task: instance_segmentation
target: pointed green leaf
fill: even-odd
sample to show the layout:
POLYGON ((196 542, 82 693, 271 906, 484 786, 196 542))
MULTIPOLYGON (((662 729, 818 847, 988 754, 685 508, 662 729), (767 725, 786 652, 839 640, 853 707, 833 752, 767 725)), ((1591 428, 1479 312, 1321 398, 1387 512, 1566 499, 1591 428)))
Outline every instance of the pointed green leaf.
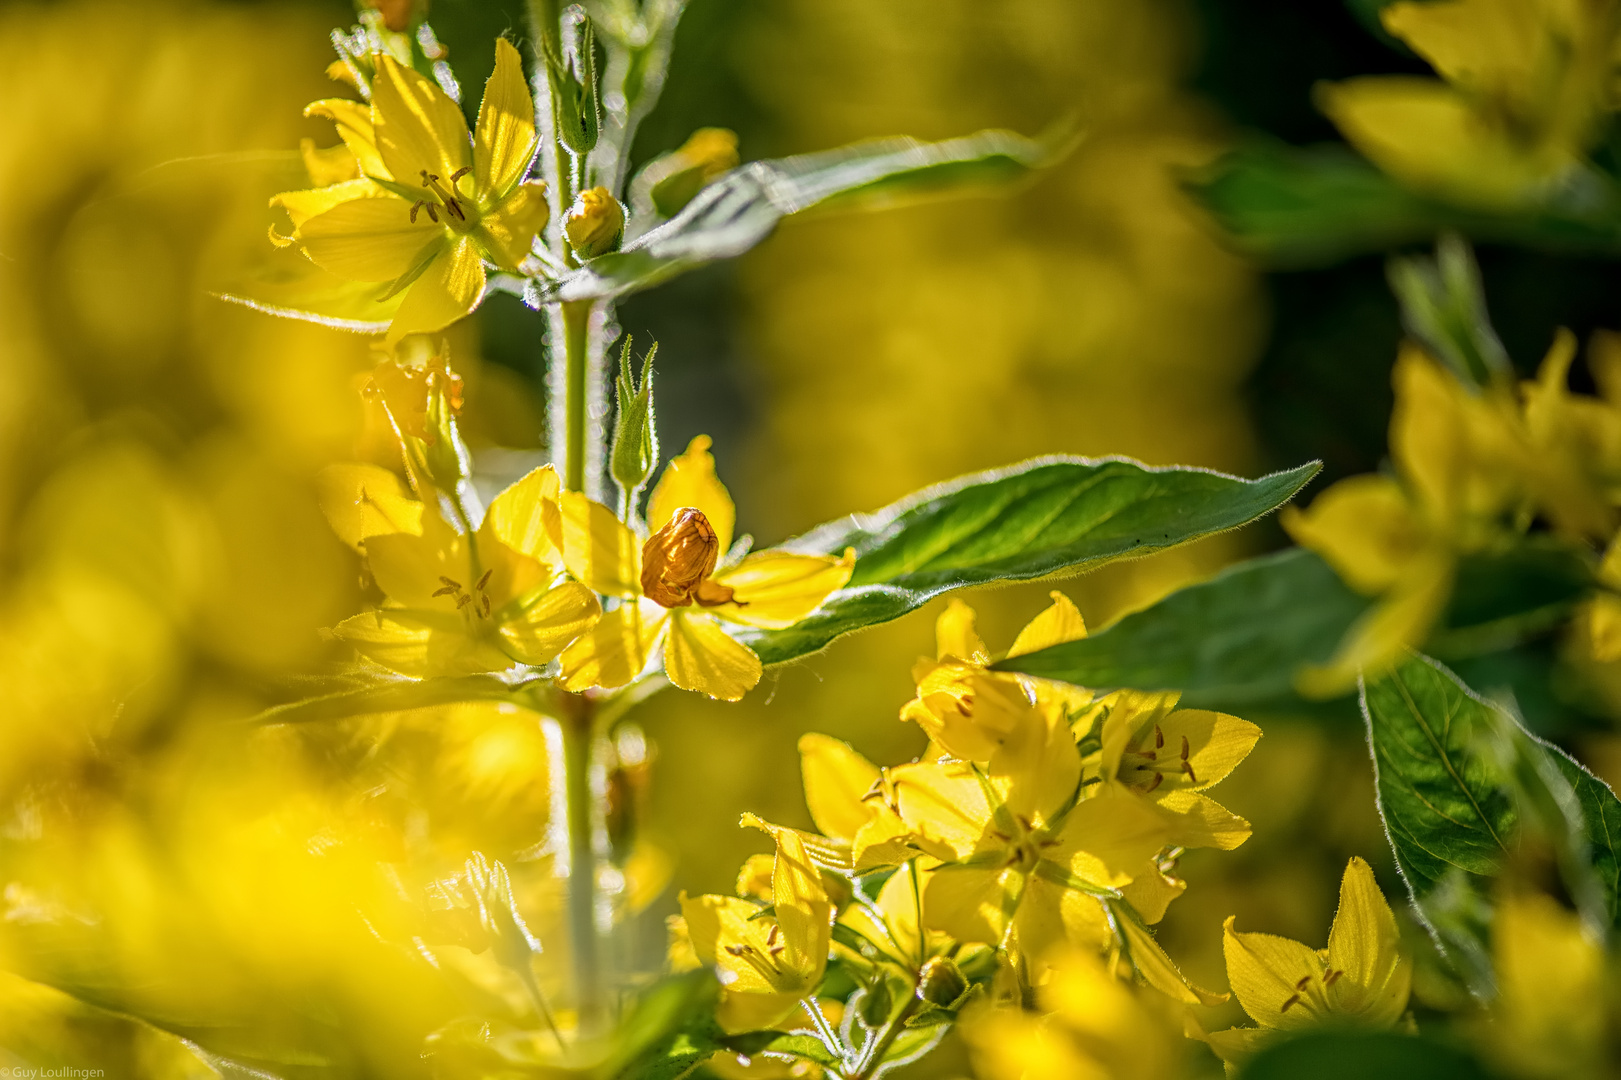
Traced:
POLYGON ((536 284, 527 299, 534 304, 619 296, 646 288, 711 261, 739 256, 765 239, 783 217, 834 201, 893 196, 1017 179, 1053 161, 1059 152, 1052 146, 1005 131, 989 130, 954 140, 930 144, 907 138, 876 140, 814 154, 748 163, 707 186, 673 219, 631 240, 618 252, 600 256, 555 283, 536 284))
POLYGON ((858 557, 852 579, 809 618, 787 630, 739 632, 766 664, 780 663, 818 651, 842 634, 900 617, 945 592, 960 587, 1084 572, 1120 559, 1140 557, 1248 523, 1282 506, 1319 470, 1317 462, 1251 481, 1195 468, 1151 468, 1126 459, 1043 458, 988 473, 975 474, 920 493, 880 511, 831 522, 783 546, 789 551, 837 555, 852 547, 858 557))
POLYGON ((1261 703, 1313 708, 1293 695, 1293 675, 1301 666, 1324 663, 1334 652, 1346 631, 1372 602, 1349 588, 1315 553, 1297 548, 1236 564, 1210 580, 1183 589, 1089 637, 1002 661, 994 667, 1101 689, 1182 690, 1189 705, 1238 709, 1261 703))

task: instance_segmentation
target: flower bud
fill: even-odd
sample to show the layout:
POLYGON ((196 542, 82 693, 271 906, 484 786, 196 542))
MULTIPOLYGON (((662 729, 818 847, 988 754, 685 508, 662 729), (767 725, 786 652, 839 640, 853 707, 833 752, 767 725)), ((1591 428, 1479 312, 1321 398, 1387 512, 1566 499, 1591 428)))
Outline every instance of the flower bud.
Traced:
POLYGON ((559 140, 576 156, 586 155, 595 147, 600 135, 600 111, 593 25, 588 15, 578 12, 578 24, 567 61, 549 41, 543 41, 542 45, 553 102, 556 129, 559 140))
POLYGON ((703 187, 738 165, 737 137, 734 132, 721 128, 703 128, 694 132, 682 147, 675 151, 658 169, 664 174, 651 185, 650 197, 654 207, 661 216, 668 217, 675 215, 691 201, 703 187))
POLYGON ((564 231, 571 246, 580 257, 588 259, 616 250, 623 234, 625 215, 623 208, 607 189, 599 186, 581 193, 565 217, 564 231))
POLYGON ((701 582, 713 572, 719 556, 718 537, 706 516, 697 508, 685 507, 676 511, 670 521, 648 539, 643 548, 642 589, 647 597, 667 608, 678 608, 692 603, 701 582))
POLYGON ((639 388, 632 370, 630 356, 631 338, 627 335, 616 383, 617 411, 610 456, 610 472, 623 493, 626 505, 633 505, 636 495, 645 483, 658 459, 658 447, 651 382, 656 343, 644 357, 639 388))
POLYGON ((929 960, 922 968, 916 993, 919 999, 928 1004, 945 1007, 957 1002, 968 989, 968 982, 955 962, 949 958, 937 956, 929 960))

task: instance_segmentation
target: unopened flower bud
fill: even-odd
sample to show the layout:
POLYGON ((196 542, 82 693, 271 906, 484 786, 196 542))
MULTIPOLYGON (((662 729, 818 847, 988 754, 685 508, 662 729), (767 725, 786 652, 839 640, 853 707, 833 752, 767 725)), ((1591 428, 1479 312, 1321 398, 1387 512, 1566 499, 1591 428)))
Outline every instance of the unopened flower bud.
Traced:
POLYGON ((967 980, 955 962, 946 957, 933 957, 922 967, 916 993, 920 1000, 926 1003, 944 1007, 949 1006, 958 1001, 968 988, 967 980))
POLYGON ((737 136, 732 131, 721 128, 702 128, 692 134, 685 144, 668 157, 660 169, 666 173, 652 184, 650 195, 653 204, 660 216, 669 217, 679 212, 707 185, 739 164, 737 136))
POLYGON ((570 244, 576 253, 583 258, 593 258, 617 249, 624 229, 625 215, 623 208, 607 189, 599 186, 581 193, 565 217, 564 230, 570 244))
POLYGON ((645 595, 666 608, 681 607, 693 603, 700 584, 714 571, 719 555, 718 537, 706 516, 696 508, 686 507, 677 510, 668 523, 650 537, 643 547, 641 583, 645 595))

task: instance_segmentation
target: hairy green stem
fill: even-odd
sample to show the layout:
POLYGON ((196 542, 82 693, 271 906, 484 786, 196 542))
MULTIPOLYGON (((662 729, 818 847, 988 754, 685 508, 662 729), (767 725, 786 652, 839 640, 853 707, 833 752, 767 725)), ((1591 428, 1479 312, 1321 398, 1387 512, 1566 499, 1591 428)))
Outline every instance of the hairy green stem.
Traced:
POLYGON ((594 841, 594 802, 590 777, 594 728, 594 702, 585 696, 569 694, 562 697, 558 718, 562 728, 567 821, 569 877, 567 891, 567 908, 575 981, 575 997, 580 1035, 592 1034, 600 1022, 603 1005, 596 914, 598 896, 594 841))
POLYGON ((587 492, 588 439, 591 429, 588 398, 590 355, 590 325, 593 301, 575 301, 562 304, 566 373, 565 383, 564 486, 569 491, 587 492))
POLYGON ((874 1042, 870 1044, 855 1067, 855 1071, 849 1075, 849 1080, 870 1080, 884 1060, 884 1055, 903 1030, 906 1020, 910 1018, 921 1002, 915 992, 905 1004, 886 1024, 874 1042))

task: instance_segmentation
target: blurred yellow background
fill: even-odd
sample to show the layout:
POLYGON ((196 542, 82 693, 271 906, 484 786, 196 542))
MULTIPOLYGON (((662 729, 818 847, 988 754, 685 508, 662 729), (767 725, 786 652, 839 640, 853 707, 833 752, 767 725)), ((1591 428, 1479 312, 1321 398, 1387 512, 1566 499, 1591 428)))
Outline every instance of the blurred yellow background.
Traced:
MULTIPOLYGON (((347 14, 339 4, 73 3, 0 5, 8 62, 0 80, 0 357, 0 969, 0 1063, 106 1067, 121 1076, 206 1075, 205 1059, 178 1039, 27 981, 71 986, 84 1002, 140 1013, 179 1033, 207 1031, 269 1068, 419 1074, 423 1036, 473 1006, 522 1016, 522 991, 464 948, 466 899, 432 892, 475 849, 512 863, 535 933, 547 938, 548 750, 536 716, 479 705, 309 729, 252 729, 240 721, 340 655, 318 633, 358 607, 357 566, 317 511, 313 480, 321 465, 373 452, 355 385, 371 359, 364 339, 229 307, 209 295, 265 248, 266 197, 297 177, 299 137, 327 139, 301 106, 328 94, 326 31, 347 14)), ((935 139, 995 125, 1030 132, 1072 114, 1087 136, 1072 158, 1017 192, 791 222, 734 271, 748 420, 719 435, 716 452, 746 528, 765 544, 957 474, 1047 453, 1113 454, 1255 474, 1261 467, 1239 390, 1264 340, 1267 318, 1255 272, 1223 250, 1178 194, 1175 170, 1208 160, 1226 138, 1220 117, 1183 88, 1194 51, 1187 10, 1169 0, 1165 0, 729 4, 739 47, 726 57, 785 153, 900 132, 935 139)), ((805 826, 794 743, 805 730, 838 735, 881 764, 910 759, 923 738, 897 719, 915 656, 932 651, 934 606, 774 674, 737 707, 665 692, 634 713, 657 745, 648 833, 674 857, 673 888, 728 892, 741 858, 765 844, 735 825, 742 810, 805 826)), ((1245 927, 1321 940, 1346 852, 1385 862, 1364 756, 1336 753, 1344 738, 1291 726, 1271 731, 1221 794, 1257 831, 1237 855, 1188 857, 1189 892, 1168 916, 1164 940, 1201 983, 1220 987, 1219 920, 1237 911, 1245 927)), ((452 359, 468 378, 467 430, 493 476, 541 442, 536 382, 482 357, 477 325, 458 335, 452 359)), ((1242 533, 1063 584, 1095 627, 1223 564, 1262 541, 1242 533)), ((1047 584, 972 594, 985 639, 997 650, 1044 604, 1047 584)), ((670 410, 664 450, 678 451, 703 412, 670 410)), ((673 890, 651 910, 636 947, 653 950, 673 890)))

